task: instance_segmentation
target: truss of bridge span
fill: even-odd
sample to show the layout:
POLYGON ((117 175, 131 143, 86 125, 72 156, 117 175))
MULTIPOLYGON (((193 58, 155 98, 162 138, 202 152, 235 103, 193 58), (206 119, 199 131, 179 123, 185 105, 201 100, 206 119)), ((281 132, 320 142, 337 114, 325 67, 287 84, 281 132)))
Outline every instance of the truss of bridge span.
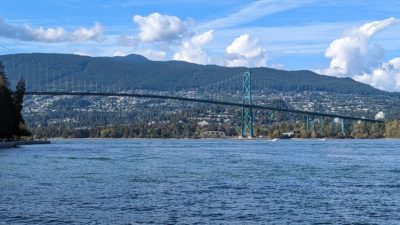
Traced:
POLYGON ((227 138, 224 132, 216 131, 205 131, 200 134, 201 138, 225 138, 223 139, 227 138))

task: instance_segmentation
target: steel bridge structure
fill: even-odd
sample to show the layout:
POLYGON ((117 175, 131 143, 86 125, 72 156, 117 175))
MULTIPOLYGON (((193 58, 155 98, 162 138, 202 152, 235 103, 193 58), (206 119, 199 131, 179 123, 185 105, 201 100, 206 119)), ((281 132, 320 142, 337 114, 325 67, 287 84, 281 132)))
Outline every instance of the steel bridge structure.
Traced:
POLYGON ((119 92, 95 91, 27 91, 24 95, 31 96, 87 96, 110 97, 123 97, 142 98, 149 99, 170 100, 217 105, 232 107, 237 107, 242 109, 241 118, 241 137, 248 138, 254 137, 253 123, 254 121, 253 110, 264 110, 302 115, 307 116, 306 125, 306 131, 315 131, 314 119, 310 121, 309 117, 317 117, 320 124, 320 130, 322 127, 324 118, 330 118, 335 120, 339 119, 340 121, 341 132, 345 134, 344 122, 345 120, 350 121, 358 121, 374 123, 382 123, 385 121, 369 118, 327 113, 321 112, 300 110, 264 105, 257 105, 253 103, 251 88, 252 82, 250 71, 247 71, 242 74, 242 103, 217 100, 185 97, 160 94, 151 94, 119 92))
MULTIPOLYGON (((28 55, 17 55, 16 62, 9 63, 8 68, 12 68, 8 74, 12 74, 12 81, 16 82, 18 79, 25 78, 31 83, 26 88, 25 96, 87 96, 110 97, 126 97, 150 99, 171 100, 187 102, 210 104, 231 107, 237 107, 242 109, 241 114, 241 129, 240 133, 242 137, 254 137, 253 124, 254 121, 253 110, 264 110, 295 114, 307 116, 306 127, 307 131, 314 130, 315 126, 314 121, 323 121, 318 128, 323 129, 323 122, 324 118, 331 118, 340 121, 340 126, 343 134, 345 128, 344 121, 360 121, 374 123, 383 123, 384 121, 371 118, 344 115, 314 111, 307 111, 280 107, 278 106, 253 104, 251 71, 246 71, 238 76, 233 76, 226 80, 233 85, 237 94, 239 84, 242 88, 241 95, 237 95, 239 98, 232 101, 227 100, 221 93, 217 92, 210 100, 203 97, 189 97, 185 95, 162 94, 144 93, 137 90, 133 91, 130 89, 121 89, 115 90, 114 83, 107 84, 105 90, 103 85, 99 86, 96 83, 92 84, 92 80, 79 79, 76 74, 69 74, 64 72, 64 76, 61 75, 63 71, 55 68, 53 72, 49 72, 49 66, 28 59, 28 55), (36 78, 45 76, 46 79, 38 79, 36 78), (74 89, 76 83, 78 88, 74 89), (112 85, 112 89, 110 91, 110 85, 112 85), (218 98, 222 95, 222 99, 218 98), (44 86, 39 84, 44 83, 44 86)), ((215 85, 219 91, 218 86, 225 85, 223 80, 216 83, 207 84, 205 87, 197 87, 207 89, 207 85, 215 85)), ((16 54, 11 50, 0 46, 0 50, 6 51, 7 54, 16 54)), ((206 94, 210 94, 209 90, 206 94)))

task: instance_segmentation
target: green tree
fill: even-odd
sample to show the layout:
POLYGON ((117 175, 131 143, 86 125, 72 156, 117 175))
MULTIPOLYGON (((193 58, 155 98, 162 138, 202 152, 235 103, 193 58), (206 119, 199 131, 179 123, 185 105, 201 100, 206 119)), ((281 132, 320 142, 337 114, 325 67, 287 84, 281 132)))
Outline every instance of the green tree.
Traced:
POLYGON ((12 91, 8 88, 9 84, 5 73, 3 64, 0 61, 0 139, 12 139, 14 135, 18 130, 18 124, 16 116, 16 110, 14 104, 13 105, 12 91))
POLYGON ((23 99, 25 91, 25 83, 23 79, 19 81, 16 88, 16 92, 14 94, 9 88, 9 83, 3 65, 0 60, 0 139, 12 139, 16 136, 29 136, 30 132, 26 129, 23 117, 22 118, 23 99))
POLYGON ((400 120, 394 120, 386 122, 385 127, 385 137, 390 138, 400 138, 400 120))
POLYGON ((30 136, 31 134, 27 129, 25 125, 25 122, 22 115, 23 104, 23 100, 25 92, 25 80, 21 78, 18 82, 17 84, 15 93, 14 98, 14 104, 16 111, 16 118, 18 126, 18 130, 17 135, 20 136, 30 136))
POLYGON ((14 104, 16 108, 19 113, 18 117, 19 121, 20 122, 24 122, 24 121, 21 114, 23 106, 23 99, 25 92, 25 80, 21 78, 18 82, 17 84, 15 93, 14 98, 14 104))

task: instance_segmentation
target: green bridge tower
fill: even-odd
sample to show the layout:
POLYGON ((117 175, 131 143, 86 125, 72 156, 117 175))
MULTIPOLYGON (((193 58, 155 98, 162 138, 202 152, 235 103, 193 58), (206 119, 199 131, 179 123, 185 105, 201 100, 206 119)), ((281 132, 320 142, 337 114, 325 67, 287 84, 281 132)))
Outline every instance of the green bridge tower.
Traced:
MULTIPOLYGON (((250 138, 254 137, 253 124, 253 115, 252 108, 243 106, 242 110, 242 114, 241 137, 246 138, 244 137, 250 138)), ((250 71, 246 71, 243 75, 243 105, 252 105, 251 81, 251 73, 250 71)))

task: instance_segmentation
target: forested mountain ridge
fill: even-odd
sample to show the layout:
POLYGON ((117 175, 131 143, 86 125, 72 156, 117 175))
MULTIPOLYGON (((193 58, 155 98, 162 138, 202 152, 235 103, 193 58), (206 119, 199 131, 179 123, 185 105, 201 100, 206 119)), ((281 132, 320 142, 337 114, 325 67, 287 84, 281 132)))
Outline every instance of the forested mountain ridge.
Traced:
MULTIPOLYGON (((65 54, 32 53, 34 54, 27 54, 1 55, 0 59, 6 67, 7 74, 14 80, 24 77, 27 83, 27 90, 33 88, 38 90, 72 81, 78 83, 94 83, 98 85, 115 85, 128 90, 140 89, 163 90, 182 90, 206 86, 239 74, 248 69, 243 67, 225 67, 213 65, 201 65, 179 61, 151 61, 140 55, 130 55, 123 57, 93 57, 65 54)), ((365 84, 360 83, 349 78, 339 78, 321 75, 308 70, 288 71, 261 67, 263 68, 251 68, 253 79, 257 80, 253 86, 253 90, 262 90, 266 89, 280 91, 323 91, 336 93, 369 95, 380 94, 389 94, 365 84)))

